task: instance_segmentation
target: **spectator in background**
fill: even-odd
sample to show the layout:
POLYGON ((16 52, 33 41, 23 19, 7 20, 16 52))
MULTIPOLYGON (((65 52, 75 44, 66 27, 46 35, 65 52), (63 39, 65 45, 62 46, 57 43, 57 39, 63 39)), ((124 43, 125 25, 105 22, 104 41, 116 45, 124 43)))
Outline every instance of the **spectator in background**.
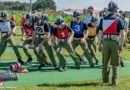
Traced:
POLYGON ((29 8, 28 13, 29 14, 31 14, 31 10, 29 8))
MULTIPOLYGON (((16 20, 15 13, 15 11, 12 11, 12 15, 11 20, 15 25, 16 20)), ((14 29, 13 35, 17 35, 15 33, 16 27, 14 29)))
MULTIPOLYGON (((123 11, 119 11, 119 14, 117 11, 116 16, 122 20, 124 24, 123 16, 122 18, 122 16, 124 12, 123 11)), ((121 67, 124 67, 125 66, 123 60, 122 61, 122 56, 120 54, 120 63, 121 67)), ((123 28, 124 30, 124 26, 123 24, 123 28)))
POLYGON ((106 16, 109 15, 104 11, 102 11, 99 15, 99 19, 101 19, 106 16))
POLYGON ((88 13, 86 17, 85 18, 84 22, 88 25, 91 21, 92 17, 97 17, 98 18, 96 14, 94 12, 94 7, 93 6, 89 6, 87 10, 88 10, 88 13))
POLYGON ((11 19, 14 24, 16 20, 15 14, 15 11, 12 11, 12 15, 11 19))
POLYGON ((120 16, 124 15, 123 14, 123 11, 121 9, 119 12, 120 16))
MULTIPOLYGON (((124 21, 124 25, 125 35, 127 40, 127 38, 128 34, 127 36, 129 24, 129 19, 127 17, 126 13, 124 13, 123 12, 122 17, 124 21)), ((126 40, 124 42, 124 46, 126 46, 126 40)))
POLYGON ((128 31, 127 38, 129 44, 130 42, 130 28, 128 31))
POLYGON ((26 15, 22 14, 21 23, 22 26, 25 22, 25 16, 26 15))
POLYGON ((36 9, 35 11, 34 9, 33 14, 35 14, 36 16, 37 12, 36 9))
POLYGON ((37 15, 39 16, 36 10, 32 11, 32 15, 31 13, 32 17, 36 17, 34 16, 37 15))
MULTIPOLYGON (((127 42, 130 43, 130 24, 129 25, 128 29, 127 38, 127 42)), ((129 19, 129 23, 130 23, 130 20, 129 19)))
POLYGON ((23 36, 23 26, 25 22, 25 16, 26 15, 22 14, 21 23, 21 30, 23 36))

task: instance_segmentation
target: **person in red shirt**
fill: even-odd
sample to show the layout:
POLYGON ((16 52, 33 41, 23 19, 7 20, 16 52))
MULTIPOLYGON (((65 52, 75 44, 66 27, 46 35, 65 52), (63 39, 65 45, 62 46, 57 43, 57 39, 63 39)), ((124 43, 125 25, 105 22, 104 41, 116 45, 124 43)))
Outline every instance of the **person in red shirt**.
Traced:
POLYGON ((15 14, 15 11, 12 11, 12 15, 11 19, 14 24, 16 20, 15 14))
MULTIPOLYGON (((12 11, 12 15, 11 20, 15 25, 16 18, 15 15, 15 11, 12 11)), ((15 26, 14 32, 11 34, 16 35, 15 32, 16 28, 15 26)))
POLYGON ((25 16, 26 15, 22 14, 21 23, 21 31, 23 35, 23 26, 25 22, 25 16))
POLYGON ((28 14, 27 14, 25 19, 25 23, 23 23, 23 27, 22 25, 23 31, 21 40, 24 41, 23 48, 23 49, 25 53, 28 58, 27 62, 25 63, 28 64, 32 61, 32 56, 29 52, 28 50, 30 45, 32 41, 33 28, 33 24, 31 22, 31 16, 28 14))
POLYGON ((25 22, 25 16, 26 15, 22 14, 21 22, 22 26, 25 22))

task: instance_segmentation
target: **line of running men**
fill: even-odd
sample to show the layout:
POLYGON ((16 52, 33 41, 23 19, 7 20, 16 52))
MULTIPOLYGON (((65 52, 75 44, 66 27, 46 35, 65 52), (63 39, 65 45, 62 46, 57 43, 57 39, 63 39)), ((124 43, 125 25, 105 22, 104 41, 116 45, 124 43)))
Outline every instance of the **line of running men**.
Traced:
MULTIPOLYGON (((96 64, 100 63, 99 62, 96 56, 96 39, 95 39, 97 31, 97 18, 93 17, 91 21, 92 22, 88 24, 88 27, 80 18, 80 13, 77 11, 76 10, 73 14, 73 22, 72 20, 70 26, 66 25, 63 18, 60 16, 57 17, 56 20, 55 24, 53 25, 48 22, 49 18, 45 13, 42 17, 41 17, 37 15, 33 15, 27 14, 25 19, 25 23, 23 25, 22 41, 24 41, 24 45, 23 49, 28 58, 27 63, 26 61, 27 64, 31 62, 32 61, 32 57, 28 50, 30 45, 31 46, 34 45, 34 52, 40 64, 38 67, 38 69, 40 69, 46 65, 50 65, 50 64, 47 59, 47 57, 43 49, 44 48, 47 52, 50 59, 54 67, 58 70, 62 72, 66 70, 67 68, 66 60, 63 55, 62 52, 63 48, 65 48, 68 52, 71 57, 75 63, 77 69, 80 69, 80 63, 82 62, 82 58, 81 57, 75 50, 78 45, 80 45, 83 50, 84 54, 88 60, 91 68, 95 67, 94 66, 94 64, 92 60, 93 58, 96 60, 96 64), (53 47, 59 60, 59 65, 58 67, 53 51, 53 47), (51 33, 51 45, 48 43, 50 36, 51 33)), ((12 23, 9 23, 6 25, 5 26, 2 24, 1 23, 2 21, 0 22, 0 27, 2 33, 7 33, 11 32, 10 27, 15 27, 10 25, 12 23), (6 28, 4 27, 9 26, 6 28), (1 27, 2 25, 4 26, 2 27, 1 27)), ((19 62, 19 63, 24 64, 24 63, 21 59, 21 57, 15 44, 16 43, 13 44, 11 43, 13 47, 19 62)), ((2 19, 5 17, 8 17, 8 15, 6 11, 3 11, 1 14, 2 19)), ((14 38, 13 37, 11 34, 5 37, 1 38, 7 39, 5 41, 7 42, 10 37, 14 38)), ((4 50, 2 51, 2 46, 1 46, 0 47, 0 49, 3 54, 4 50)), ((14 40, 11 40, 11 42, 14 42, 14 40)), ((3 44, 2 41, 0 45, 1 45, 3 44)), ((6 23, 8 21, 7 19, 6 23)), ((4 47, 5 45, 5 44, 3 45, 4 47)))

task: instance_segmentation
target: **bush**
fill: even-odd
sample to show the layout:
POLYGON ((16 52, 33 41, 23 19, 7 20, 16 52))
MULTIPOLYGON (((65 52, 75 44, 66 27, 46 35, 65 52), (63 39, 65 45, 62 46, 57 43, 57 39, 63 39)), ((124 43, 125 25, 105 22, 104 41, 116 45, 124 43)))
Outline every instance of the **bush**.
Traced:
MULTIPOLYGON (((62 14, 48 14, 48 15, 50 19, 50 21, 49 22, 53 24, 56 20, 57 16, 61 16, 65 19, 64 20, 67 24, 71 22, 73 19, 72 15, 62 14)), ((22 14, 25 14, 26 16, 27 12, 25 11, 15 11, 16 21, 16 23, 14 23, 18 26, 22 24, 21 23, 22 14)), ((12 11, 7 11, 9 14, 9 20, 12 16, 12 13, 11 15, 12 11)), ((81 17, 82 21, 84 18, 84 16, 82 14, 81 17)), ((43 15, 43 14, 44 13, 40 14, 43 15)))

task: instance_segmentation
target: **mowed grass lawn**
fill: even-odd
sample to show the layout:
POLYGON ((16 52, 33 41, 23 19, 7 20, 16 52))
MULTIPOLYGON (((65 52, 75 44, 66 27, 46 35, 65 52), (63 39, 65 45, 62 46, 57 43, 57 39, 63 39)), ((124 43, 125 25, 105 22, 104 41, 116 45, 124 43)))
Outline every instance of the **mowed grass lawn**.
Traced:
MULTIPOLYGON (((102 84, 102 79, 92 80, 77 81, 73 82, 60 83, 54 84, 46 84, 33 86, 21 87, 17 87, 17 90, 130 90, 130 76, 122 76, 124 77, 120 77, 120 81, 119 86, 116 87, 112 86, 111 87, 111 82, 108 84, 102 84)), ((121 55, 123 59, 124 60, 128 60, 129 62, 130 58, 130 44, 127 44, 127 47, 125 47, 122 53, 121 54, 121 55)), ((21 31, 20 27, 17 27, 16 32, 16 36, 14 36, 15 40, 17 44, 22 44, 23 42, 21 40, 21 31)), ((14 53, 4 53, 1 58, 1 60, 12 60, 16 59, 16 57, 14 53)), ((24 53, 23 51, 21 52, 20 53, 23 59, 27 59, 27 58, 24 53)), ((77 51, 81 54, 83 53, 81 49, 80 48, 79 46, 76 50, 77 51)), ((34 56, 33 50, 31 53, 33 57, 33 59, 36 59, 35 54, 34 56)), ((97 51, 97 55, 100 56, 101 54, 101 53, 97 51)), ((66 54, 67 57, 69 55, 65 52, 62 54, 66 54)))
POLYGON ((46 84, 34 86, 21 87, 17 87, 17 90, 130 90, 130 76, 122 76, 124 77, 120 77, 120 81, 119 85, 115 87, 116 86, 112 86, 111 83, 105 84, 103 84, 101 79, 92 80, 76 81, 72 82, 60 83, 54 84, 56 83, 50 84, 46 84))

